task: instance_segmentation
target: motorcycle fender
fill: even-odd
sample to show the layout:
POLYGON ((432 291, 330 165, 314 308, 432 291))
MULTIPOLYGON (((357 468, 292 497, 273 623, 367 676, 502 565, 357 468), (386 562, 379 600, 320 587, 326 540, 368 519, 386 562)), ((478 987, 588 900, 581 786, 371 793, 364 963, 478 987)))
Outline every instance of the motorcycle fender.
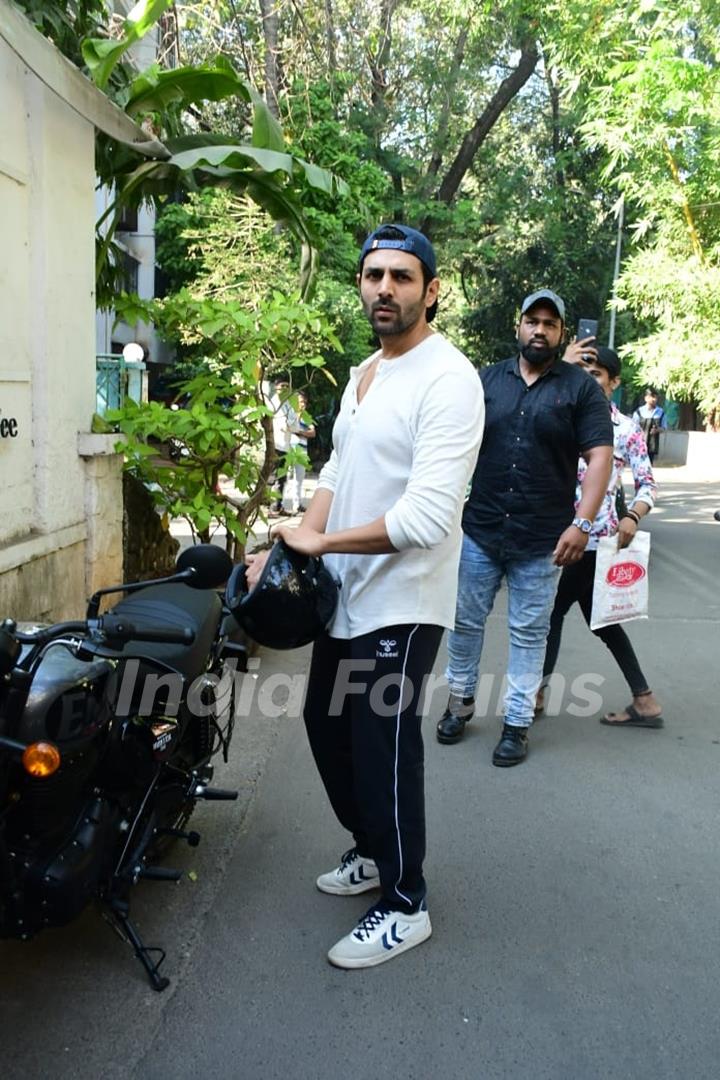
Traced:
POLYGON ((26 887, 26 899, 41 918, 42 925, 57 926, 66 924, 76 918, 97 893, 103 877, 110 869, 114 850, 113 835, 117 827, 117 813, 105 799, 96 798, 89 802, 68 841, 48 862, 29 869, 26 887))

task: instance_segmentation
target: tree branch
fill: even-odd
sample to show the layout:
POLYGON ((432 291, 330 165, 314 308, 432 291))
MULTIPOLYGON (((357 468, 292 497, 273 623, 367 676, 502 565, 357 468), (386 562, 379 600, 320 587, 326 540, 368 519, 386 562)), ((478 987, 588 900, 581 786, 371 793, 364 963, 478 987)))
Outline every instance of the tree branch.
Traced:
POLYGON ((559 164, 560 146, 560 95, 555 74, 550 69, 546 69, 546 79, 551 109, 552 141, 552 149, 557 187, 565 187, 565 174, 559 164))
POLYGON ((688 201, 684 185, 675 159, 666 140, 663 141, 663 148, 672 176, 681 196, 683 212, 694 252, 700 262, 704 262, 704 253, 691 208, 688 201))
POLYGON ((439 171, 448 139, 448 126, 453 104, 453 94, 464 59, 466 45, 469 32, 469 23, 466 23, 461 30, 456 42, 450 74, 444 89, 445 96, 438 122, 436 144, 428 168, 424 188, 429 188, 439 171))
MULTIPOLYGON (((436 194, 436 201, 448 204, 452 202, 475 156, 502 113, 533 73, 539 60, 539 53, 533 41, 524 46, 517 66, 502 82, 471 129, 467 133, 455 158, 448 170, 436 194)), ((423 230, 429 228, 432 222, 431 213, 423 223, 423 230)))
POLYGON ((368 53, 368 59, 372 80, 372 91, 371 98, 373 107, 379 120, 378 129, 381 125, 385 114, 385 99, 387 91, 387 76, 386 69, 390 54, 392 42, 392 18, 400 0, 382 0, 381 11, 381 19, 380 42, 377 53, 374 57, 368 53))
POLYGON ((334 79, 337 71, 337 61, 335 45, 335 35, 334 16, 332 4, 332 0, 324 0, 325 12, 326 36, 328 71, 331 81, 334 79))

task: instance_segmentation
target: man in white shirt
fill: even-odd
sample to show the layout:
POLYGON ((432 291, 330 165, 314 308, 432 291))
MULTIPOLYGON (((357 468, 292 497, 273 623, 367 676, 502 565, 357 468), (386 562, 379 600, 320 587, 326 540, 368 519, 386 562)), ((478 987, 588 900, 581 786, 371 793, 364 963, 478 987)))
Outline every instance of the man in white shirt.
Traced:
POLYGON ((274 411, 273 416, 273 436, 275 447, 275 462, 271 484, 281 490, 269 510, 269 516, 275 518, 283 515, 283 489, 286 478, 286 470, 285 457, 291 446, 291 432, 296 420, 295 413, 287 399, 290 392, 289 381, 283 377, 276 380, 273 393, 269 400, 269 404, 274 411))
MULTIPOLYGON (((431 672, 444 627, 453 627, 461 535, 462 503, 483 433, 484 409, 481 381, 469 361, 429 325, 436 312, 439 285, 434 250, 425 236, 403 225, 378 228, 363 244, 357 281, 364 309, 382 347, 351 373, 333 431, 333 453, 320 475, 316 492, 299 527, 277 526, 273 532, 298 551, 320 556, 341 581, 339 605, 326 634, 315 642, 304 713, 311 747, 335 814, 355 840, 337 868, 317 878, 322 892, 345 896, 380 888, 381 895, 352 932, 330 949, 328 960, 343 968, 375 966, 426 940, 431 932, 422 867, 425 851, 424 781, 421 718, 423 683, 431 672)), ((251 588, 259 576, 265 558, 260 554, 247 572, 251 588)))

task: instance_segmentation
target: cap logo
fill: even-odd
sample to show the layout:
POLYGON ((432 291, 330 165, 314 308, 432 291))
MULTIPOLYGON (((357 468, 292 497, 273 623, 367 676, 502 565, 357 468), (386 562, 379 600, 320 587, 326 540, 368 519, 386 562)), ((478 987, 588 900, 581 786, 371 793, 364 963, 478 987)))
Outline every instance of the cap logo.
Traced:
POLYGON ((384 239, 374 239, 369 250, 382 249, 391 249, 411 251, 415 246, 414 242, 412 238, 404 238, 399 240, 382 238, 384 239))

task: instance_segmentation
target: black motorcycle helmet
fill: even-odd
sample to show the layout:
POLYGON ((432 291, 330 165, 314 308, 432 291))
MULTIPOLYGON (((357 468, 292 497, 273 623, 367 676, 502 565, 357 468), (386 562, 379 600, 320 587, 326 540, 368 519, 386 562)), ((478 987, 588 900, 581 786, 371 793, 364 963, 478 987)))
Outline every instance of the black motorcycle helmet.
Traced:
POLYGON ((245 566, 241 564, 235 567, 226 587, 226 601, 235 619, 250 637, 261 645, 276 649, 291 649, 305 645, 317 638, 328 625, 336 609, 339 585, 319 557, 311 557, 297 553, 280 540, 274 544, 257 585, 248 593, 245 566))

